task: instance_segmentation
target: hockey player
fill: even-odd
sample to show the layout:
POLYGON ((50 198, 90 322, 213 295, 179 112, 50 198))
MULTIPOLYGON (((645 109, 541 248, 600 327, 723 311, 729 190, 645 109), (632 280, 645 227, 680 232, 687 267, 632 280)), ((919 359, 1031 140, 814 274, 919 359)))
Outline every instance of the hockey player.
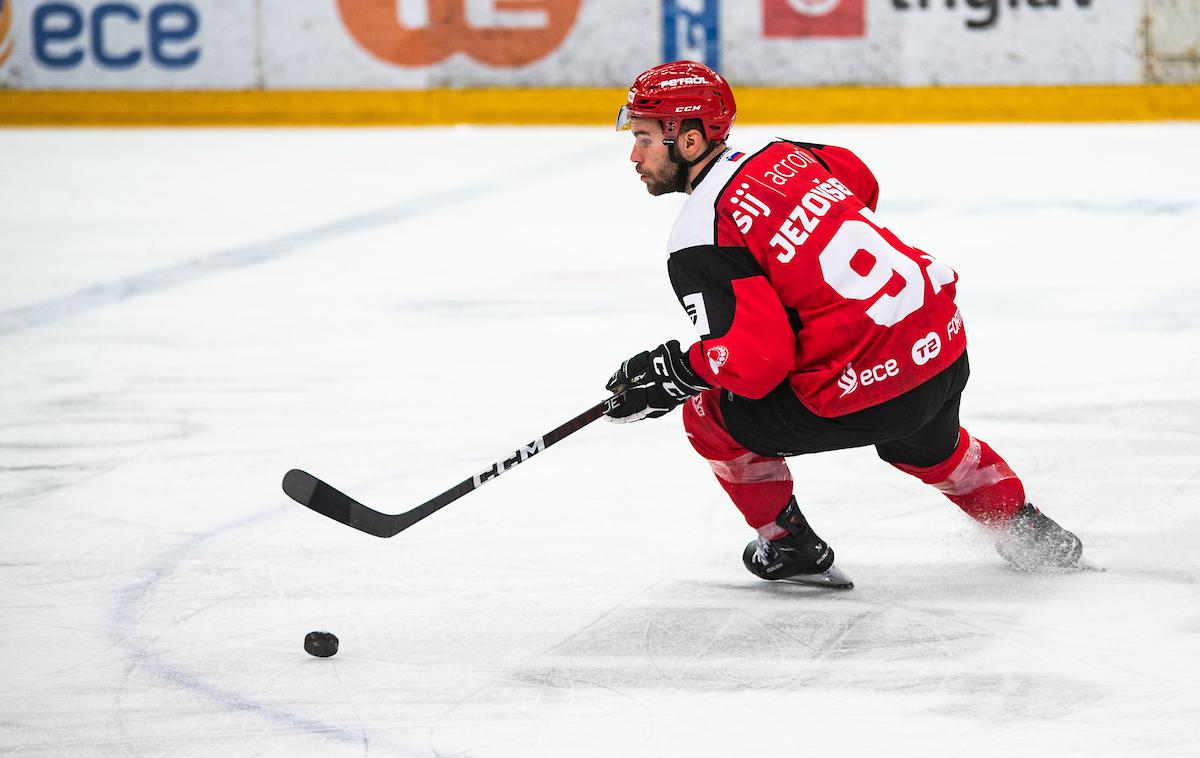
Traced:
POLYGON ((668 275, 678 298, 701 337, 687 349, 673 340, 625 360, 607 383, 609 391, 626 391, 626 401, 608 414, 617 423, 660 417, 682 404, 686 436, 759 537, 744 550, 743 561, 751 572, 766 580, 835 573, 833 549, 812 530, 795 498, 785 457, 873 444, 884 462, 931 485, 995 535, 999 553, 1019 569, 1035 571, 1076 567, 1083 549, 1079 539, 1028 503, 1021 479, 988 444, 959 426, 959 403, 969 372, 964 324, 954 299, 957 276, 949 266, 900 239, 875 212, 880 190, 874 176, 857 156, 843 148, 778 139, 751 153, 725 145, 736 111, 732 90, 722 76, 700 63, 681 61, 655 66, 637 77, 618 116, 618 129, 632 131, 634 142, 630 158, 650 195, 680 192, 690 194, 669 237, 668 275))

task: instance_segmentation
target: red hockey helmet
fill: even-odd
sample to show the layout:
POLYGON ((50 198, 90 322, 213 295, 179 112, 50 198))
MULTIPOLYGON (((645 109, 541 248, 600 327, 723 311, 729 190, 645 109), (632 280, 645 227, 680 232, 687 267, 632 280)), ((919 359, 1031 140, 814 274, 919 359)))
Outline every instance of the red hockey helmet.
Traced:
POLYGON ((678 135, 680 123, 687 119, 699 119, 703 123, 705 135, 710 142, 723 141, 735 120, 736 108, 732 91, 726 80, 711 68, 693 61, 676 61, 658 65, 640 74, 629 90, 627 104, 620 109, 617 122, 617 130, 629 129, 631 118, 658 119, 663 126, 664 142, 672 144, 678 135))

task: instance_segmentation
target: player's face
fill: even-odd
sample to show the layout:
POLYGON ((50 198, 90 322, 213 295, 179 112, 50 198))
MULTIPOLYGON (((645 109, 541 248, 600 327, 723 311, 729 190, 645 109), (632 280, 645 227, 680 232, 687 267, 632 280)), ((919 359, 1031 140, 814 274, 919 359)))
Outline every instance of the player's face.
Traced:
POLYGON ((632 129, 634 144, 630 158, 650 194, 656 196, 681 190, 686 176, 684 167, 670 160, 667 146, 662 143, 663 136, 661 126, 657 120, 649 119, 632 119, 632 129))

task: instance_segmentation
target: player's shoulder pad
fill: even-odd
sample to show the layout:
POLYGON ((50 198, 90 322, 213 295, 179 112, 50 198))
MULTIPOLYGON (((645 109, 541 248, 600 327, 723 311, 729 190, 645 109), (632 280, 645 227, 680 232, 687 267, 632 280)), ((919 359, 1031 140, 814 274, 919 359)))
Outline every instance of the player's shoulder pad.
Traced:
MULTIPOLYGON (((799 141, 780 138, 780 141, 786 142, 809 152, 822 166, 827 171, 832 171, 831 167, 821 154, 821 152, 830 146, 823 144, 799 141)), ((833 148, 836 150, 842 149, 840 148, 833 148)))

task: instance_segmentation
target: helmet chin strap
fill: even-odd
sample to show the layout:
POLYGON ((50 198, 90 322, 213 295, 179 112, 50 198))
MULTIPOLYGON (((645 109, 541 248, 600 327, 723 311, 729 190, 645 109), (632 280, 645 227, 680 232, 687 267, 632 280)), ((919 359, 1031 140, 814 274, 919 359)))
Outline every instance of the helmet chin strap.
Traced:
POLYGON ((704 160, 715 150, 719 143, 710 141, 708 148, 698 157, 690 161, 686 160, 678 153, 675 139, 663 140, 668 147, 668 159, 681 168, 673 188, 673 192, 686 192, 688 172, 691 168, 704 160))
POLYGON ((668 146, 668 157, 673 162, 684 166, 689 169, 707 158, 716 148, 720 143, 714 142, 710 142, 708 148, 698 157, 690 161, 683 158, 678 152, 675 140, 663 140, 668 146))

